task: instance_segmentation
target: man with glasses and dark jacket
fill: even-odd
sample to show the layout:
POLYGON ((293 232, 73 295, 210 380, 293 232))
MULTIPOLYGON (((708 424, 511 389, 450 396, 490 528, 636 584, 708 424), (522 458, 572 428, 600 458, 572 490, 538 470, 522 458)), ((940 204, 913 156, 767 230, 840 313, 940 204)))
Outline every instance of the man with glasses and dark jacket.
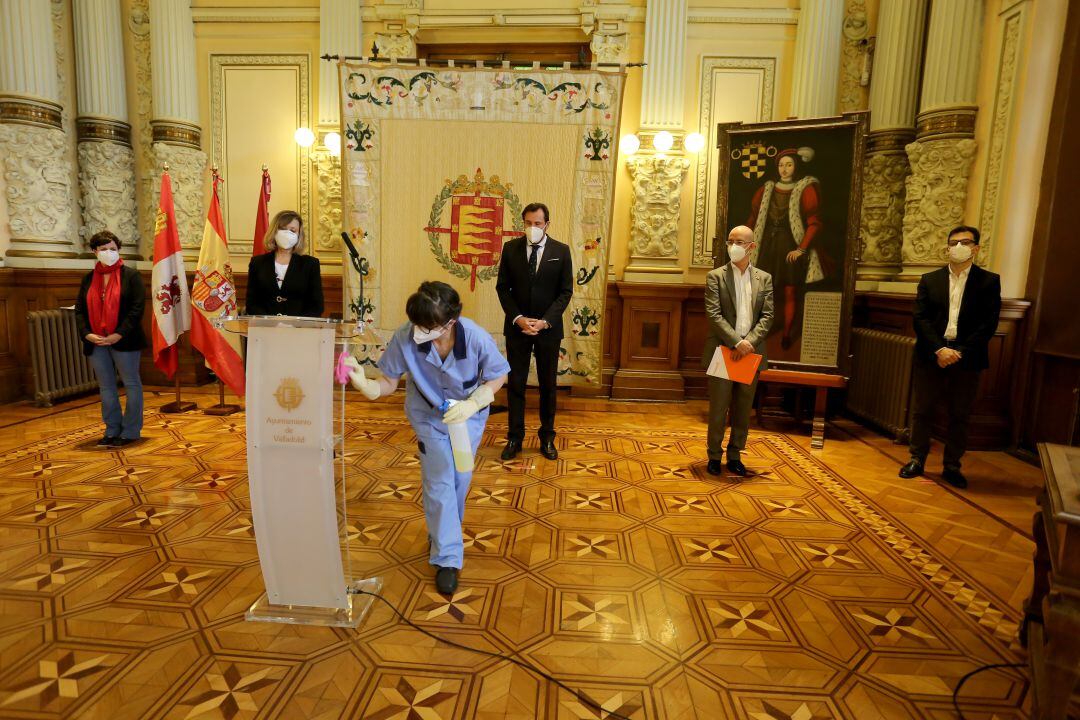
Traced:
POLYGON ((966 449, 969 417, 978 386, 980 372, 989 366, 988 345, 997 328, 1001 304, 1000 277, 974 264, 979 248, 980 234, 978 228, 962 225, 950 231, 947 238, 949 265, 923 275, 918 286, 914 315, 914 326, 917 339, 914 372, 914 405, 910 443, 911 460, 898 471, 901 478, 913 478, 923 474, 930 443, 930 432, 939 403, 945 403, 948 413, 948 425, 944 451, 942 479, 954 487, 967 488, 967 481, 960 469, 960 461, 966 449))

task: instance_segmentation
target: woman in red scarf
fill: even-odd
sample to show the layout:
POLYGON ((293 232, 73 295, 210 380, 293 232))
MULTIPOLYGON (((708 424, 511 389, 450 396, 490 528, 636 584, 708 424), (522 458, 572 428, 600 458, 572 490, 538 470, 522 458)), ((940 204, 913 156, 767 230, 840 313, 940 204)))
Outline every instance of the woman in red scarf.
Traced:
POLYGON ((143 395, 139 367, 141 351, 148 345, 142 327, 145 291, 141 276, 136 269, 125 266, 119 256, 120 240, 110 231, 101 231, 92 237, 89 244, 98 259, 93 270, 83 278, 76 304, 76 319, 85 355, 89 356, 97 377, 102 399, 102 416, 106 426, 105 433, 98 445, 104 447, 122 447, 140 439, 143 420, 143 395), (118 371, 127 393, 126 406, 122 413, 116 380, 118 371))

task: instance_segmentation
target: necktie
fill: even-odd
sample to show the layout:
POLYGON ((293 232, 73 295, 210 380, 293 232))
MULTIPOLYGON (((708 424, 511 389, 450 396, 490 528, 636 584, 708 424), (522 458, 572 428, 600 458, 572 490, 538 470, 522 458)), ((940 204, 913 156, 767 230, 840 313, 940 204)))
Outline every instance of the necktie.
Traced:
POLYGON ((530 278, 534 278, 537 270, 537 256, 540 245, 537 243, 535 244, 530 244, 530 254, 528 260, 529 266, 528 270, 530 278))

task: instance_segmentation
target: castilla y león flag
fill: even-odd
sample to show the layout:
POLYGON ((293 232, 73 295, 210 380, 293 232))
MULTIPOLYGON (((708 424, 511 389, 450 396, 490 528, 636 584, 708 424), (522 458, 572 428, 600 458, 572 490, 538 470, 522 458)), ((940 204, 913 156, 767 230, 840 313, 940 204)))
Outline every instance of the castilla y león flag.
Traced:
POLYGON ((245 396, 245 376, 238 335, 213 326, 213 318, 236 315, 236 292, 217 188, 219 179, 215 176, 212 194, 191 293, 194 309, 191 331, 191 343, 205 358, 207 364, 232 392, 241 397, 245 396))
POLYGON ((159 204, 155 222, 154 259, 151 284, 153 299, 152 335, 154 364, 171 379, 178 368, 178 350, 177 343, 181 334, 191 328, 189 296, 175 214, 171 181, 167 171, 162 174, 159 204))

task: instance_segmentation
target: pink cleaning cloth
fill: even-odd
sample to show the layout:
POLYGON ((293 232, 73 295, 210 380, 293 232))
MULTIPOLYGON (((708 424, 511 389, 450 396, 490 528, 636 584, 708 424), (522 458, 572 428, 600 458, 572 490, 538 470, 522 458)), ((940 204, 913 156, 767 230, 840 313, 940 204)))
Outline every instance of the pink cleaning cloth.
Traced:
POLYGON ((346 351, 342 351, 338 356, 335 368, 335 378, 339 384, 343 385, 349 382, 349 374, 351 369, 345 362, 351 355, 346 351))

